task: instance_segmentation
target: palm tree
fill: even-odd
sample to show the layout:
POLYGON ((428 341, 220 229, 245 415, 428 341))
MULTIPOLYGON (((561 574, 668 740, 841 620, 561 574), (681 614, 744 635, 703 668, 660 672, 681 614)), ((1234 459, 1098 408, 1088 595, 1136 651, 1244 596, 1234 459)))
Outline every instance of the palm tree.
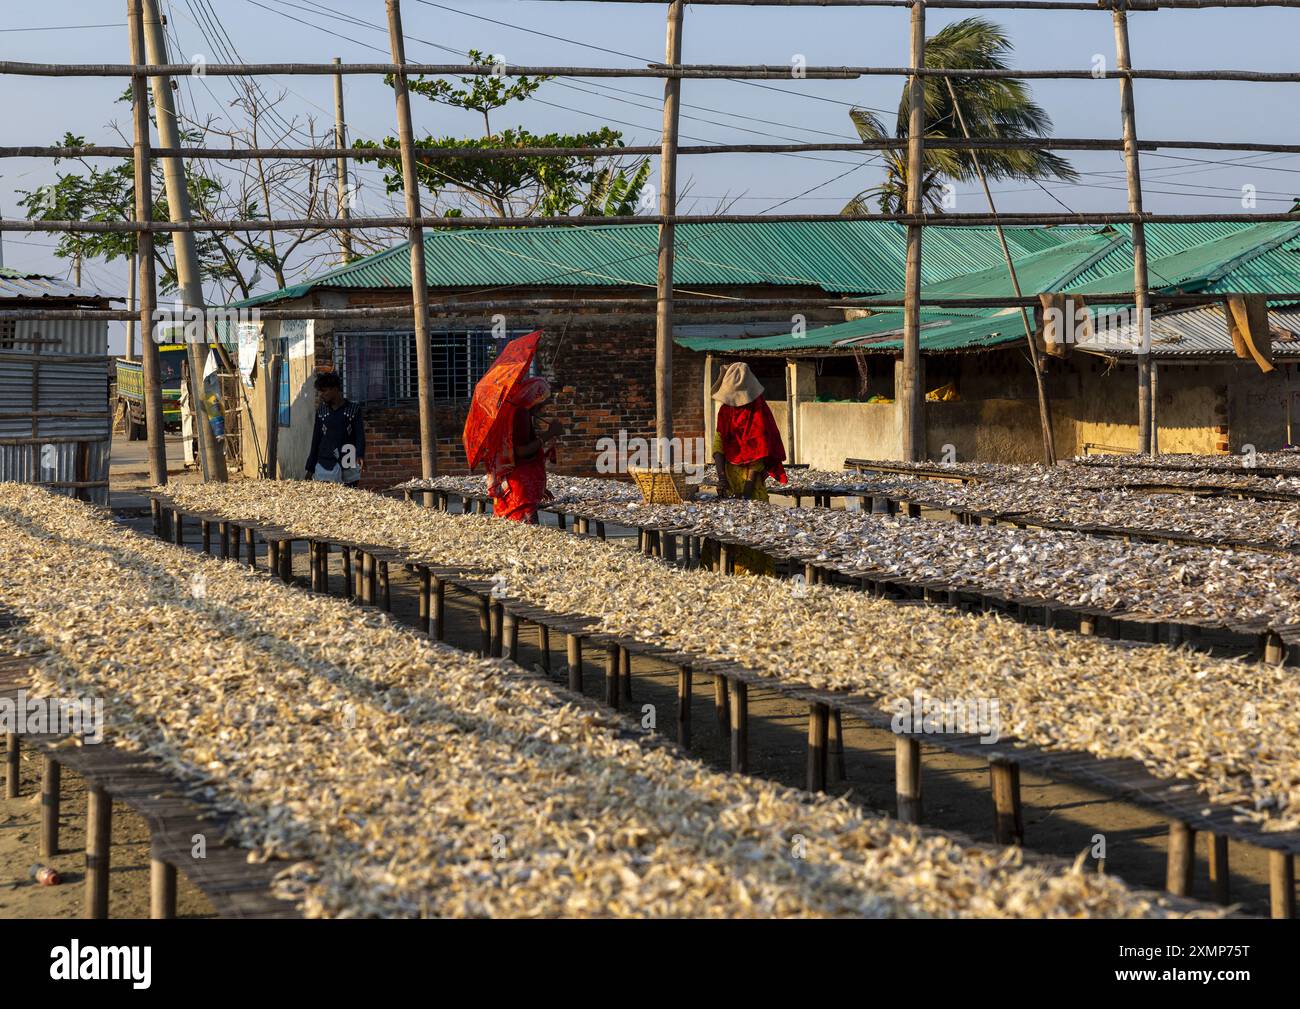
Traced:
MULTIPOLYGON (((1019 139, 1048 136, 1052 127, 1051 117, 1032 98, 1023 80, 985 77, 924 78, 926 138, 959 139, 963 137, 947 82, 951 85, 972 136, 1019 139)), ((958 69, 1007 69, 1006 57, 1015 48, 1001 26, 978 16, 950 23, 925 42, 925 67, 958 69)), ((979 160, 988 179, 1032 179, 1056 178, 1072 182, 1079 177, 1068 161, 1045 150, 979 150, 979 160)), ((844 213, 867 213, 870 200, 876 200, 883 213, 901 213, 906 210, 907 154, 905 148, 882 152, 887 174, 883 182, 855 196, 844 209, 844 213)), ((922 200, 927 211, 942 212, 942 180, 971 181, 978 177, 970 152, 926 149, 922 200)), ((849 114, 860 137, 865 141, 890 139, 884 123, 869 110, 854 107, 849 114)), ((910 80, 902 92, 894 136, 901 139, 907 136, 910 96, 910 80)))

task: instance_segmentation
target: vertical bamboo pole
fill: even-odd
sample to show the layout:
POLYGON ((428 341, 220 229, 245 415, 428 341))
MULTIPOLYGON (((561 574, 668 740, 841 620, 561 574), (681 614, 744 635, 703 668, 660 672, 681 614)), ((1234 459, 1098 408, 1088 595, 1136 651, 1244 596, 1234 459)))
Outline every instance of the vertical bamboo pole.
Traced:
POLYGON ((1023 844, 1024 835, 1020 788, 1019 763, 999 758, 990 760, 990 783, 994 806, 994 835, 997 842, 1004 845, 1023 844))
POLYGON ((690 743, 691 709, 691 701, 693 681, 693 672, 689 664, 679 667, 678 675, 677 704, 677 742, 684 748, 689 747, 690 743))
POLYGON ((156 857, 151 857, 150 870, 150 918, 157 920, 169 920, 176 918, 177 888, 177 871, 174 865, 156 857))
POLYGON ((748 697, 747 690, 748 684, 737 678, 731 685, 731 715, 732 729, 730 741, 730 764, 732 772, 741 773, 748 773, 749 768, 748 735, 748 697))
POLYGON ((919 742, 915 738, 901 735, 896 738, 896 794, 898 819, 903 822, 912 823, 920 823, 922 815, 922 801, 921 778, 922 761, 919 742))
MULTIPOLYGON (((437 471, 436 422, 433 403, 431 351, 428 311, 428 297, 423 230, 416 221, 421 216, 419 180, 415 156, 410 103, 405 74, 399 72, 394 79, 406 214, 410 220, 409 233, 411 277, 415 334, 422 475, 426 479, 434 477, 437 471)), ((404 41, 399 0, 386 0, 393 64, 405 64, 404 41)), ((430 504, 429 495, 421 495, 424 505, 430 504)))
POLYGON ((60 806, 61 796, 61 766, 58 761, 46 755, 44 761, 41 789, 41 812, 39 854, 43 857, 53 857, 59 853, 60 806))
POLYGON ((1214 902, 1221 905, 1230 904, 1230 875, 1228 838, 1220 834, 1207 834, 1208 850, 1208 862, 1211 896, 1214 902))
MULTIPOLYGON (((223 445, 217 440, 203 409, 203 369, 209 337, 205 323, 199 344, 192 341, 186 336, 186 349, 189 366, 190 396, 195 414, 201 465, 205 480, 225 482, 228 478, 223 445)), ((195 237, 191 232, 179 231, 171 234, 179 293, 185 307, 204 311, 205 303, 195 237)), ((150 78, 160 145, 166 148, 181 147, 170 77, 155 75, 150 78)), ((191 217, 188 189, 183 159, 175 157, 163 158, 164 179, 170 220, 175 223, 188 223, 191 217)), ((157 0, 143 0, 143 28, 146 56, 149 64, 167 64, 169 60, 157 0)))
MULTIPOLYGON (((1034 336, 1034 328, 1030 320, 1028 310, 1021 306, 1020 311, 1026 336, 1028 350, 1035 377, 1045 462, 1049 466, 1055 464, 1056 460, 1053 431, 1042 366, 1034 336)), ((990 210, 995 217, 996 231, 1009 275, 1013 292, 1016 298, 1023 297, 1018 277, 1001 222, 996 221, 997 209, 977 151, 972 150, 970 154, 990 210)), ((969 141, 971 134, 963 113, 951 78, 944 78, 956 118, 964 137, 969 141)))
POLYGON ((829 708, 825 704, 814 702, 809 704, 806 789, 810 792, 824 792, 826 785, 829 708))
MULTIPOLYGON (((896 392, 901 430, 901 454, 904 461, 919 461, 926 456, 923 375, 923 362, 920 346, 920 310, 922 227, 918 222, 907 225, 907 243, 902 367, 896 392)), ((908 133, 906 213, 910 215, 923 214, 924 142, 925 118, 924 95, 924 79, 914 75, 908 81, 909 120, 908 133)), ((924 68, 925 30, 924 0, 915 0, 911 9, 910 38, 910 66, 914 69, 924 68)))
POLYGON ((1190 895, 1195 855, 1195 832, 1186 822, 1172 821, 1169 828, 1166 889, 1172 895, 1185 897, 1190 895))
POLYGON ((6 781, 5 798, 14 799, 19 796, 20 761, 19 763, 20 750, 19 737, 17 733, 10 732, 6 734, 6 781))
POLYGON ((108 917, 112 798, 102 786, 92 784, 88 790, 86 838, 85 902, 83 916, 88 919, 102 919, 108 917))
POLYGON ((1271 917, 1275 919, 1292 919, 1295 915, 1295 889, 1294 860, 1291 852, 1269 850, 1270 897, 1271 917))
POLYGON ((582 649, 582 639, 577 635, 569 633, 566 637, 568 666, 568 685, 570 690, 581 694, 583 688, 582 649))
MULTIPOLYGON (((168 480, 164 438, 159 357, 153 333, 153 319, 156 303, 154 238, 152 232, 138 232, 137 247, 139 263, 139 309, 141 324, 141 350, 149 475, 152 486, 164 485, 168 480)), ((145 76, 135 76, 131 85, 134 134, 133 145, 135 219, 139 222, 151 222, 153 217, 150 122, 146 80, 145 76)), ((136 66, 144 65, 144 40, 142 0, 128 0, 128 21, 131 61, 136 66)))
POLYGON ((620 690, 619 647, 615 644, 609 644, 606 648, 605 689, 605 703, 612 708, 618 709, 620 703, 620 690))
MULTIPOLYGON (((138 258, 134 251, 129 258, 128 292, 127 311, 137 311, 137 304, 138 258)), ((125 324, 125 359, 129 362, 135 361, 135 320, 128 319, 125 324)), ((127 424, 130 424, 129 413, 127 419, 127 424)))
MULTIPOLYGON (((668 447, 673 433, 672 401, 673 309, 673 279, 675 255, 675 226, 670 223, 661 223, 659 234, 656 317, 655 392, 656 416, 656 442, 655 463, 668 466, 673 462, 668 447)), ((663 121, 660 167, 660 215, 667 216, 676 214, 678 132, 680 113, 681 78, 666 78, 664 86, 663 121)), ((683 25, 683 0, 674 0, 669 6, 667 24, 666 63, 673 66, 681 63, 683 25)))
MULTIPOLYGON (((1150 347, 1147 325, 1148 300, 1148 279, 1147 256, 1143 222, 1132 223, 1135 305, 1140 343, 1136 357, 1138 368, 1138 452, 1148 455, 1151 451, 1152 403, 1150 347)), ((1127 13, 1124 9, 1117 8, 1112 11, 1120 85, 1121 109, 1129 212, 1141 215, 1143 207, 1134 105, 1133 82, 1125 73, 1131 69, 1127 13)))
MULTIPOLYGON (((340 71, 334 77, 335 137, 336 148, 341 149, 347 147, 347 139, 344 109, 343 82, 343 75, 340 71)), ((347 158, 339 157, 335 163, 337 186, 338 214, 340 219, 346 221, 350 219, 347 158)), ((346 265, 353 260, 352 235, 350 228, 345 228, 339 231, 341 262, 346 265)), ((335 56, 332 61, 336 65, 341 65, 341 59, 335 56)))

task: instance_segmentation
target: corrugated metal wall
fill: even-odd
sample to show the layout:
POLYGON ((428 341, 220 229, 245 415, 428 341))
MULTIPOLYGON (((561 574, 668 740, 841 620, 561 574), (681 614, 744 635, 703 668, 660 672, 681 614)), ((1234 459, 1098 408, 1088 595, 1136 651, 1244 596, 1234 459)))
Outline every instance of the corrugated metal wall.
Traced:
POLYGON ((104 486, 84 488, 54 488, 107 506, 109 465, 111 454, 111 419, 108 397, 107 325, 94 322, 19 322, 13 343, 0 347, 0 481, 61 484, 105 482, 104 486), (59 362, 61 358, 81 356, 96 359, 59 362), (36 397, 33 403, 33 375, 36 397))

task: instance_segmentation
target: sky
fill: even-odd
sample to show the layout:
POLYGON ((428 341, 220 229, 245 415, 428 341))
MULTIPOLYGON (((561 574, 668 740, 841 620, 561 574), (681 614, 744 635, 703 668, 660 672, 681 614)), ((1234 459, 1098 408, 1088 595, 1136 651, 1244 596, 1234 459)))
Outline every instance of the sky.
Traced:
MULTIPOLYGON (((666 5, 558 0, 404 0, 408 60, 457 63, 470 47, 491 52, 511 63, 632 67, 663 58, 666 5)), ((246 62, 384 61, 389 57, 383 0, 162 0, 170 24, 174 60, 223 62, 218 39, 246 62)), ((688 7, 683 31, 685 63, 745 63, 902 66, 908 61, 907 9, 688 7)), ((893 76, 846 81, 683 81, 682 142, 746 143, 856 140, 847 112, 855 104, 883 111, 891 125, 902 82, 893 76)), ((682 213, 707 213, 729 200, 737 213, 832 213, 882 177, 876 156, 834 152, 797 156, 740 154, 681 158, 682 213)), ((1260 9, 1140 12, 1129 15, 1135 68, 1293 70, 1300 10, 1260 9)), ((1138 134, 1142 138, 1300 142, 1295 84, 1138 81, 1135 86, 1138 134)), ((1300 191, 1300 156, 1181 150, 1142 158, 1145 208, 1157 212, 1242 212, 1242 186, 1254 186, 1259 212, 1285 211, 1300 191)), ((535 132, 581 132, 607 125, 623 131, 626 144, 658 143, 663 83, 652 78, 548 81, 531 100, 496 113, 493 126, 521 125, 535 132)), ((126 0, 68 0, 40 5, 8 1, 0 17, 0 59, 40 62, 127 62, 126 0)), ((105 78, 0 78, 5 144, 53 144, 67 130, 94 142, 119 143, 109 124, 129 128, 130 107, 115 101, 124 82, 105 78)), ((1013 67, 1089 69, 1098 53, 1113 66, 1114 34, 1107 12, 989 11, 1014 40, 1013 67)), ((1068 153, 1081 178, 1074 184, 993 183, 994 197, 1001 211, 1120 211, 1127 207, 1122 159, 1118 152, 1068 153)), ((1112 80, 1031 81, 1035 97, 1052 115, 1056 136, 1114 138, 1120 134, 1118 83, 1112 80)), ((344 86, 350 135, 377 140, 395 133, 393 94, 378 77, 351 77, 344 86)), ((327 77, 278 77, 260 82, 285 118, 333 122, 332 80, 327 77)), ((4 263, 15 268, 68 276, 69 263, 53 256, 54 235, 8 233, 4 237, 4 263)), ((20 216, 17 193, 54 180, 54 166, 31 158, 0 161, 0 215, 20 216)), ((413 98, 416 134, 474 136, 482 132, 478 115, 413 98)), ((182 113, 232 116, 233 83, 213 76, 181 82, 182 113)), ((117 296, 126 293, 126 265, 99 261, 88 264, 82 281, 117 296)), ((360 212, 384 213, 391 205, 374 169, 361 173, 360 212)), ((984 212, 984 196, 972 185, 957 188, 957 212, 984 212)), ((928 11, 928 34, 970 12, 928 11)))

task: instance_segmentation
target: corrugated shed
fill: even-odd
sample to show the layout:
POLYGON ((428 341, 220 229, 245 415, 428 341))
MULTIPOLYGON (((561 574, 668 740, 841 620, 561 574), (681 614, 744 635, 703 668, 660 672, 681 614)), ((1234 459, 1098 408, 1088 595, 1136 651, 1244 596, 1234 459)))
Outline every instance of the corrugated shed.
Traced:
POLYGON ((92 288, 76 286, 67 281, 52 277, 27 273, 0 266, 0 299, 21 299, 66 298, 85 300, 105 300, 111 297, 92 288))
MULTIPOLYGON (((1187 357, 1232 357, 1234 353, 1223 306, 1200 306, 1154 317, 1151 324, 1152 353, 1157 359, 1187 357)), ((1273 330, 1272 346, 1275 357, 1300 358, 1300 308, 1270 310, 1270 323, 1273 330)), ((1078 342, 1077 350, 1115 356, 1132 356, 1138 337, 1135 324, 1129 323, 1099 333, 1094 340, 1078 342)))
MULTIPOLYGON (((906 230, 893 222, 866 221, 685 224, 677 229, 676 285, 706 287, 756 285, 815 286, 831 293, 858 294, 897 289, 903 284, 906 252, 906 230)), ((653 225, 611 225, 605 226, 427 232, 424 240, 430 287, 555 286, 655 286, 659 229, 653 225)), ((994 228, 927 228, 922 257, 923 279, 929 283, 999 265, 1003 258, 994 228)), ((410 284, 408 247, 403 244, 321 275, 312 281, 236 303, 242 307, 301 297, 315 289, 348 290, 403 288, 410 284)), ((1011 228, 1006 232, 1014 253, 1036 253, 1095 230, 1070 228, 1011 228)))

